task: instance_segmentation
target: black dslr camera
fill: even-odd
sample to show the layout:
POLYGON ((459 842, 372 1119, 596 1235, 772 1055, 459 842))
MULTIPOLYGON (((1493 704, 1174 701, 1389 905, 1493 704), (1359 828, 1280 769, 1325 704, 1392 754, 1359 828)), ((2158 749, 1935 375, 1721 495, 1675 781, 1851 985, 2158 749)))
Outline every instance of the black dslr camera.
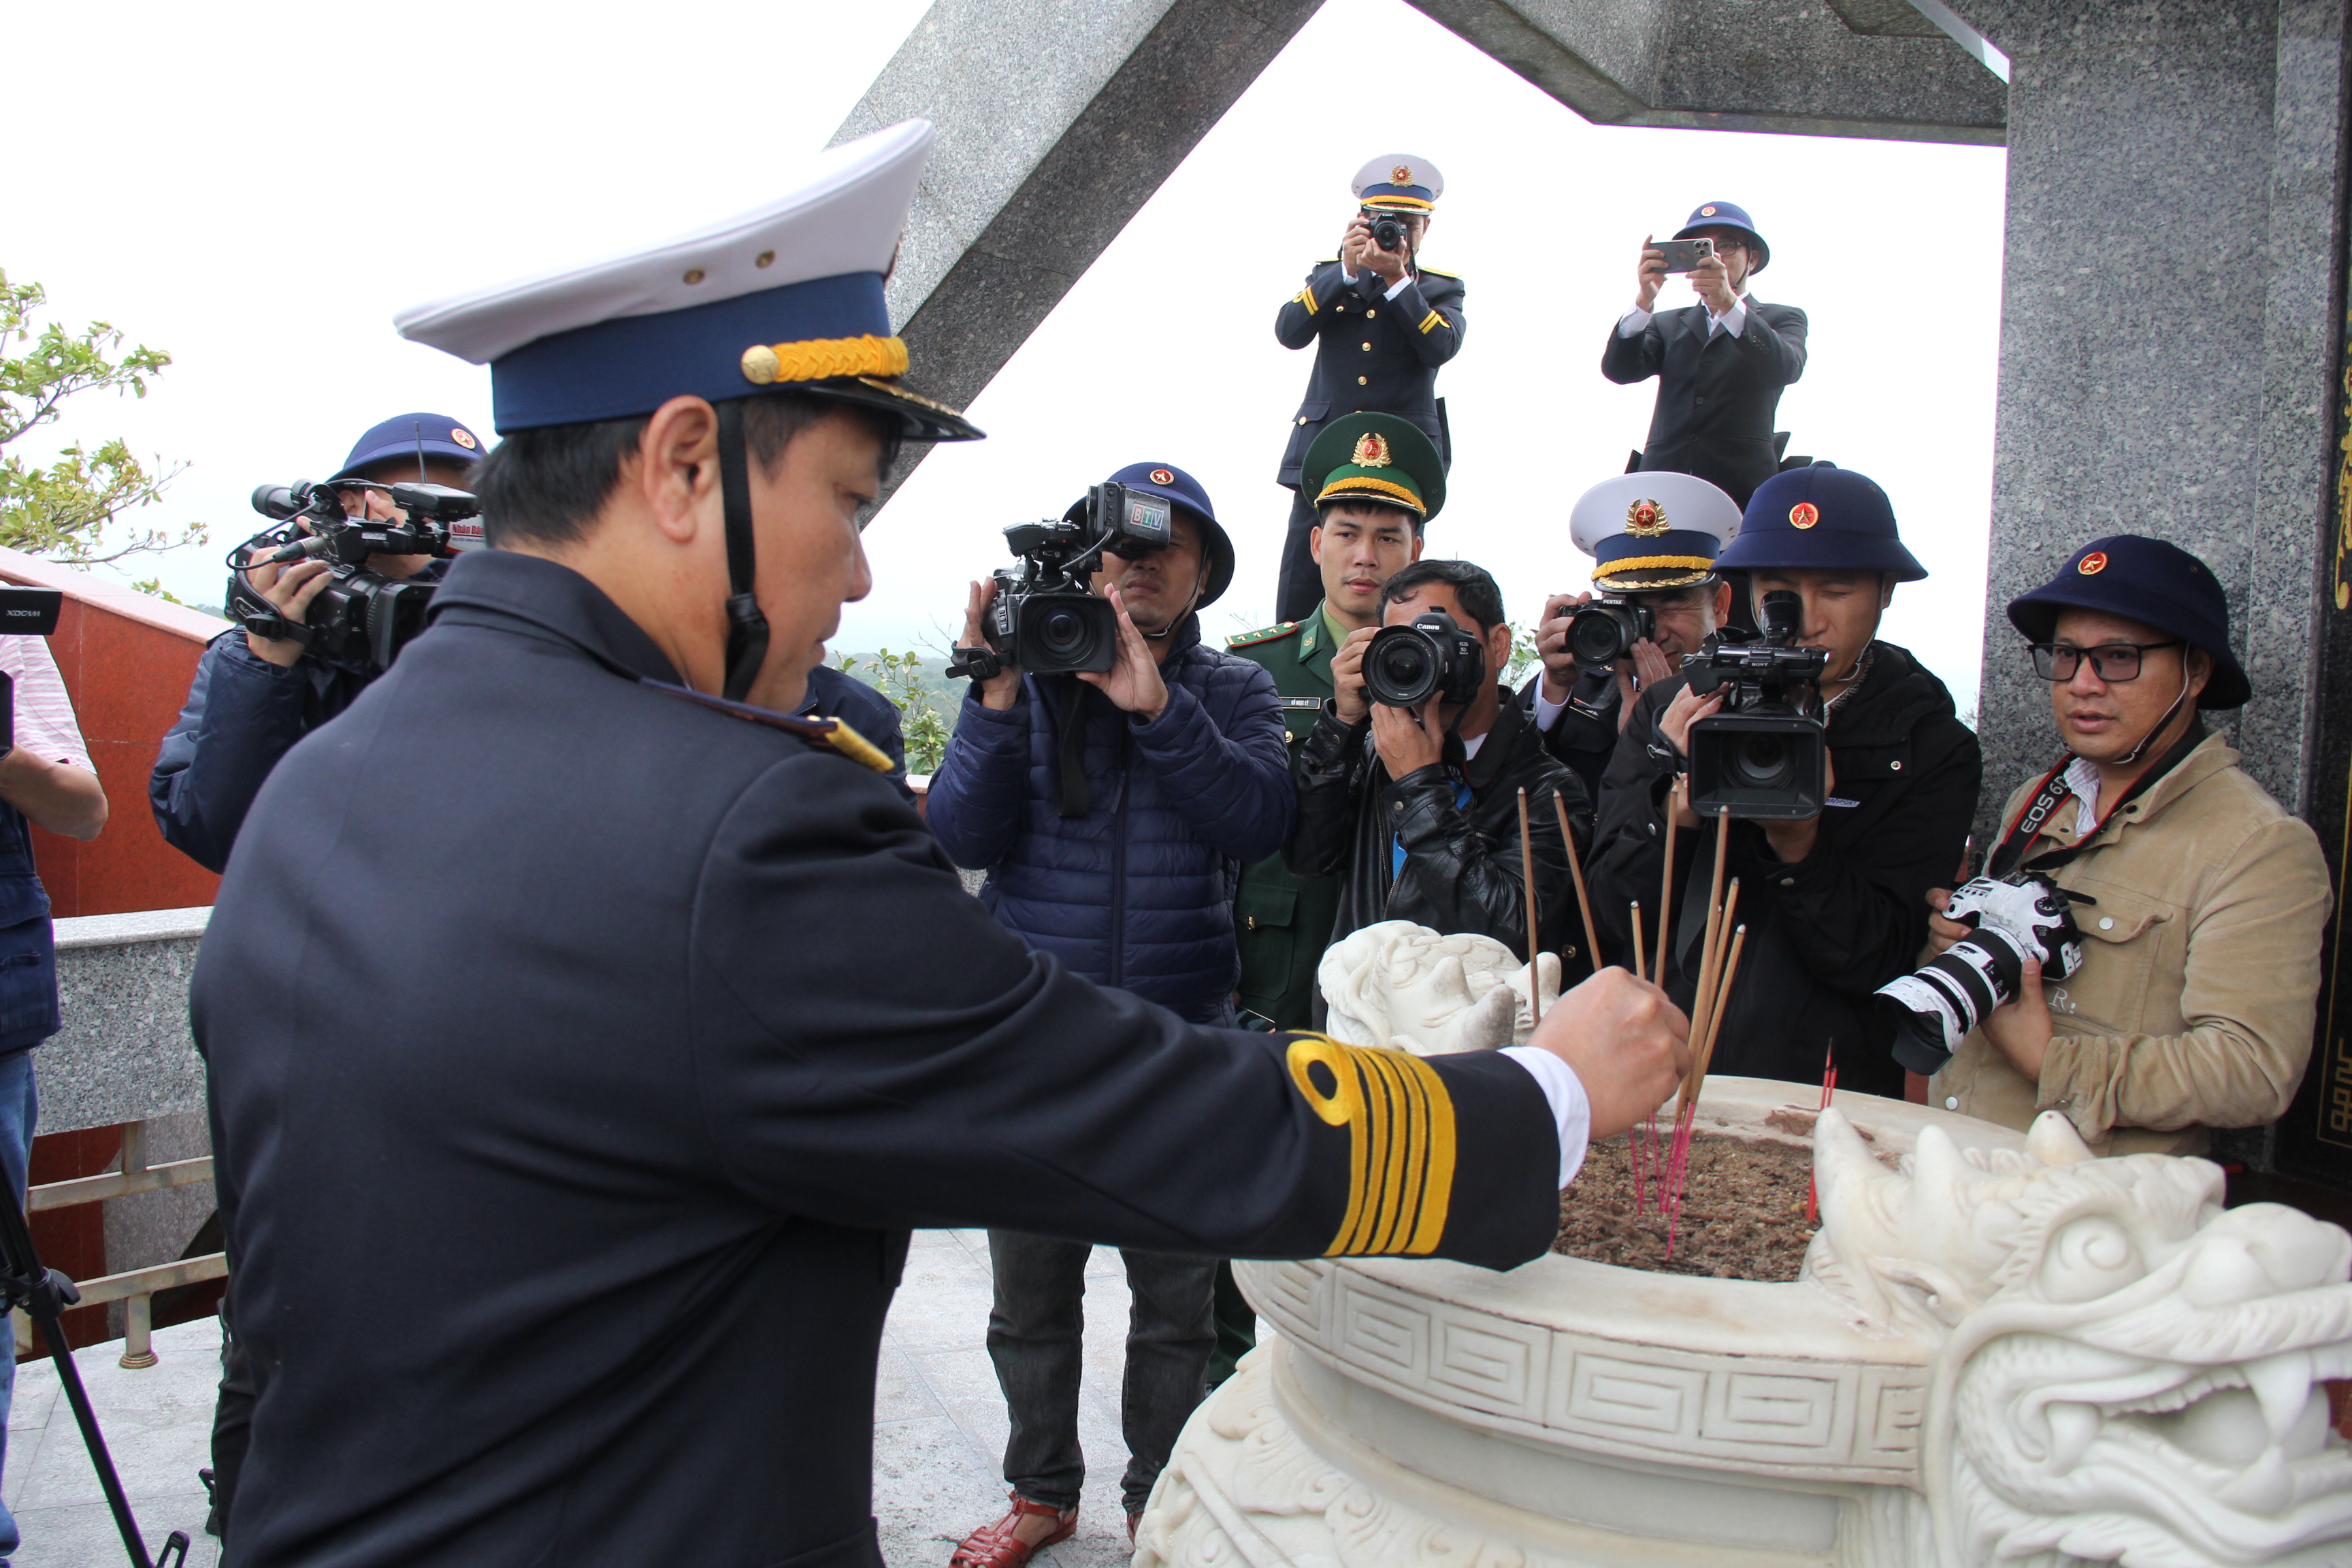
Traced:
POLYGON ((1365 214, 1370 220, 1370 233, 1375 244, 1382 250, 1392 253, 1402 249, 1410 232, 1408 221, 1403 217, 1388 211, 1373 210, 1365 214))
POLYGON ((1004 535, 1021 564, 993 573, 996 590, 984 621, 985 649, 957 648, 946 673, 976 681, 992 679, 1008 664, 1031 673, 1108 672, 1115 664, 1118 636, 1117 609, 1089 588, 1093 563, 1104 551, 1130 560, 1173 542, 1173 503, 1113 482, 1089 488, 1087 498, 1058 519, 1008 526, 1004 535))
POLYGON ((1415 708, 1433 695, 1444 704, 1466 704, 1475 699, 1486 676, 1485 649, 1480 638, 1459 628, 1450 615, 1440 610, 1418 615, 1411 623, 1381 627, 1366 646, 1361 668, 1369 699, 1374 702, 1399 709, 1415 708))
POLYGON ((299 481, 290 486, 257 486, 251 500, 255 510, 286 525, 252 537, 230 552, 226 614, 250 634, 268 640, 294 639, 321 660, 387 669, 402 647, 422 629, 435 584, 410 579, 390 579, 366 569, 367 559, 380 553, 446 557, 479 542, 478 528, 454 541, 452 526, 479 515, 479 504, 472 494, 424 481, 392 484, 352 480, 341 486, 382 490, 406 514, 403 523, 348 516, 336 484, 299 481), (329 562, 329 581, 312 599, 301 622, 289 621, 255 590, 246 577, 246 556, 255 547, 272 548, 267 562, 280 564, 319 558, 329 562))
POLYGON ((1638 640, 1657 641, 1657 623, 1653 607, 1612 594, 1580 608, 1571 618, 1566 640, 1568 649, 1580 668, 1594 672, 1612 669, 1618 660, 1628 656, 1638 640))
POLYGON ((1697 815, 1799 821, 1819 815, 1826 799, 1826 731, 1824 721, 1803 709, 1818 707, 1817 687, 1828 663, 1825 650, 1795 647, 1802 603, 1794 592, 1776 591, 1762 595, 1760 637, 1752 644, 1718 646, 1684 659, 1691 689, 1702 695, 1720 690, 1725 698, 1723 709, 1690 726, 1690 800, 1697 815))

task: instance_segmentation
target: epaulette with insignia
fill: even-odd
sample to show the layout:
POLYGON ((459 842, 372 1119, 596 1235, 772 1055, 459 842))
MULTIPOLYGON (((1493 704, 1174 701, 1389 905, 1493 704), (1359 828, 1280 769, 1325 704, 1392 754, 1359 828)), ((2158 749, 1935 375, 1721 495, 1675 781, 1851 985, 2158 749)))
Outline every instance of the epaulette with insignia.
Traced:
POLYGON ((1461 281, 1461 275, 1416 264, 1416 270, 1423 275, 1447 278, 1461 281))
POLYGON ((639 684, 738 720, 759 724, 794 736, 817 750, 833 752, 885 775, 894 771, 892 761, 878 747, 841 720, 785 714, 698 691, 673 683, 641 678, 639 684))
POLYGON ((1233 636, 1228 638, 1228 648, 1234 648, 1276 639, 1296 633, 1297 623, 1284 622, 1270 627, 1233 636))

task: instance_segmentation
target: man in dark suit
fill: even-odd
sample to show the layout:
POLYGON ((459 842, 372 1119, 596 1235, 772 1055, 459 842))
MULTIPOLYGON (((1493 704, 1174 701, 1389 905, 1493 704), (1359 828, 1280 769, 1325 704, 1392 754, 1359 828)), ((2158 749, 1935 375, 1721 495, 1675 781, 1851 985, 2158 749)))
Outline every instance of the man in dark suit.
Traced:
POLYGON ((1637 301, 1612 331, 1601 367, 1612 382, 1630 385, 1656 375, 1661 383, 1639 469, 1693 473, 1718 486, 1742 506, 1779 465, 1773 426, 1781 391, 1801 378, 1806 361, 1807 317, 1795 307, 1763 303, 1749 295, 1749 280, 1769 263, 1769 248, 1743 209, 1727 202, 1703 203, 1675 239, 1709 239, 1716 248, 1687 274, 1699 303, 1662 313, 1654 310, 1667 270, 1666 254, 1646 239, 1637 274, 1637 301))
POLYGON ((1316 264, 1300 291, 1280 307, 1276 335, 1286 349, 1318 348, 1307 395, 1297 408, 1277 479, 1295 491, 1280 570, 1276 616, 1282 622, 1307 619, 1322 599, 1322 582, 1309 545, 1318 509, 1299 479, 1304 456, 1328 420, 1367 411, 1394 414, 1416 425, 1433 441, 1449 468, 1452 450, 1442 402, 1433 393, 1437 370, 1458 353, 1465 331, 1463 279, 1420 265, 1418 256, 1444 177, 1426 161, 1403 154, 1373 159, 1357 174, 1353 186, 1360 206, 1344 232, 1339 258, 1316 264))
POLYGON ((424 305, 399 318, 406 336, 489 366, 501 445, 477 470, 489 545, 457 561, 434 600, 434 625, 340 719, 297 743, 264 786, 222 888, 192 985, 237 1315, 258 1383, 250 1451, 227 1529, 239 1568, 501 1568, 585 1563, 881 1568, 869 1498, 878 1337, 913 1226, 983 1226, 1202 1256, 1442 1255, 1503 1267, 1543 1254, 1582 1148, 1654 1110, 1687 1061, 1686 1026, 1655 989, 1605 975, 1547 1013, 1539 1044, 1437 1059, 1199 1026, 1031 953, 967 894, 915 813, 878 775, 888 761, 839 721, 795 715, 842 605, 872 587, 858 527, 898 441, 975 438, 961 415, 908 391, 883 284, 931 138, 916 121, 827 150, 803 184, 767 208, 621 258, 424 305), (419 801, 465 802, 418 833, 419 801))

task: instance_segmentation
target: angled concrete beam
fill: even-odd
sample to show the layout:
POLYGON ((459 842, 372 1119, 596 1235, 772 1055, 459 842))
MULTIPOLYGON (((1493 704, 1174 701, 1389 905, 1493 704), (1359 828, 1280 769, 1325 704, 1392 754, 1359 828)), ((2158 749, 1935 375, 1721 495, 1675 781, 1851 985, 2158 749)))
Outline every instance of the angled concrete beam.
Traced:
POLYGON ((934 121, 939 135, 890 287, 890 305, 929 395, 968 405, 1150 196, 1314 12, 1320 0, 937 0, 837 132, 837 142, 915 115, 934 121))
MULTIPOLYGON (((1418 8, 1584 116, 1601 123, 2000 144, 2005 136, 2006 94, 2002 82, 1930 23, 1920 35, 1864 34, 1827 7, 1769 7, 1725 4, 1725 0, 1622 0, 1601 6, 1586 0, 1410 0, 1418 8)), ((1890 14, 1849 1, 1864 20, 1885 23, 1890 14)))

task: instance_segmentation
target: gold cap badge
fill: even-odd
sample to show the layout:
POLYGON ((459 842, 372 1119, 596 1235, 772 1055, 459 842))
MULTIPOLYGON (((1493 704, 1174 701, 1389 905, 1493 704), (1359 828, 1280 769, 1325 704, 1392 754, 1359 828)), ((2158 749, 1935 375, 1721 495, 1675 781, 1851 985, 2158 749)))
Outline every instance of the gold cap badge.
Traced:
POLYGON ((1817 506, 1809 501, 1801 501, 1792 507, 1789 515, 1791 525, 1800 530, 1810 530, 1819 522, 1820 515, 1817 506))
POLYGON ((2095 575, 2104 571, 2108 563, 2108 555, 2104 552, 2093 552, 2083 558, 2077 568, 2079 574, 2084 575, 2095 575))
POLYGON ((1351 460, 1355 466, 1365 468, 1378 468, 1391 466, 1392 458, 1388 440, 1377 431, 1362 434, 1354 447, 1351 460))
POLYGON ((1391 169, 1391 182, 1400 184, 1409 184, 1412 183, 1411 167, 1407 165, 1400 164, 1391 169))
POLYGON ((1635 500, 1629 508, 1626 520, 1626 532, 1638 537, 1650 538, 1664 534, 1672 530, 1661 503, 1653 498, 1635 500))
POLYGON ((478 444, 476 438, 467 430, 461 427, 453 427, 450 433, 451 438, 455 443, 470 450, 476 448, 478 444))

